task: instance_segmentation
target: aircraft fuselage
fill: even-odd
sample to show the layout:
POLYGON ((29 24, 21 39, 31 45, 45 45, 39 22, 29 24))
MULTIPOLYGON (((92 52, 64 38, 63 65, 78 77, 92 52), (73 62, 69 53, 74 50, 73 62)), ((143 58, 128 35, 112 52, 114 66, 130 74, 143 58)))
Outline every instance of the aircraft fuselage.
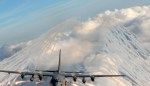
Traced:
POLYGON ((56 73, 54 76, 52 76, 50 83, 50 85, 55 86, 66 86, 66 82, 65 77, 60 74, 56 73))

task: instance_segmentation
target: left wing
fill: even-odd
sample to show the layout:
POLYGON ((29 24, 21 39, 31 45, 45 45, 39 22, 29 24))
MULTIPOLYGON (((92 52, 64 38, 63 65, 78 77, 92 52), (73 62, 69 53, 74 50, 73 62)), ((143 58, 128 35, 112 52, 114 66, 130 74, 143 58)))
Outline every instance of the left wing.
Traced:
POLYGON ((43 79, 43 76, 50 76, 51 77, 55 75, 52 73, 40 72, 34 71, 36 72, 29 72, 23 71, 25 72, 15 71, 10 71, 4 70, 0 70, 0 72, 2 72, 10 74, 20 74, 22 79, 24 79, 25 76, 30 75, 31 75, 30 81, 33 81, 34 80, 34 76, 36 75, 40 78, 38 79, 41 80, 43 79))
POLYGON ((10 71, 4 70, 0 70, 0 72, 2 72, 10 74, 12 73, 13 74, 22 74, 29 75, 33 75, 35 73, 31 72, 26 72, 14 71, 10 71))

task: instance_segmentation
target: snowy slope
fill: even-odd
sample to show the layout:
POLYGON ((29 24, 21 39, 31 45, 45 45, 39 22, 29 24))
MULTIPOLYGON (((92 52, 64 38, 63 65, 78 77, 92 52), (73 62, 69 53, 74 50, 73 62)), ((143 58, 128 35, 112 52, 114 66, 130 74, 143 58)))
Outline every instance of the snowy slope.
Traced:
MULTIPOLYGON (((28 42, 27 46, 17 53, 10 57, 0 62, 0 69, 11 70, 18 70, 22 71, 24 70, 33 71, 36 69, 55 69, 57 65, 58 58, 58 50, 62 48, 62 65, 61 70, 71 70, 73 71, 78 70, 86 71, 90 72, 94 74, 124 74, 128 77, 120 78, 97 78, 95 82, 91 82, 90 79, 87 79, 88 83, 87 82, 86 86, 101 86, 99 85, 106 86, 149 86, 150 76, 150 60, 149 62, 150 54, 149 52, 150 48, 150 34, 149 36, 150 30, 148 29, 150 25, 150 6, 144 6, 142 7, 135 7, 126 9, 111 11, 107 11, 103 14, 99 14, 95 17, 85 22, 81 22, 77 21, 69 20, 52 28, 46 33, 42 35, 38 38, 28 42)), ((17 79, 18 75, 9 75, 1 72, 0 77, 0 86, 14 85, 16 79, 17 79)), ((80 79, 77 83, 72 83, 76 86, 83 86, 80 79)), ((35 83, 27 83, 28 85, 30 85, 35 83)))

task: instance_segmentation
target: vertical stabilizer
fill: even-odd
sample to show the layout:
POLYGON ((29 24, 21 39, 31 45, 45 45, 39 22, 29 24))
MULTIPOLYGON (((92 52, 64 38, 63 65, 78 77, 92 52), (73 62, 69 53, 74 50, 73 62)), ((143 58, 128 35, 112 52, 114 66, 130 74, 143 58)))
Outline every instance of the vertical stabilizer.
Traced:
POLYGON ((58 68, 58 73, 60 73, 60 69, 61 63, 61 48, 59 51, 59 57, 58 68))

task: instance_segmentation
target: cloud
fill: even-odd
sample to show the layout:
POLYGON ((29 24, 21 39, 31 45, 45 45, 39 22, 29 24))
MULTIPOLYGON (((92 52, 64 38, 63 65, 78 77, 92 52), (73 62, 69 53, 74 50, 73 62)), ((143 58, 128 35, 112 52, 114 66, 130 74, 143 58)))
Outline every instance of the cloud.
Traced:
POLYGON ((0 60, 2 60, 6 58, 8 58, 15 54, 24 48, 25 48, 26 44, 27 43, 19 43, 21 44, 16 44, 6 45, 8 44, 3 45, 0 49, 0 60))

